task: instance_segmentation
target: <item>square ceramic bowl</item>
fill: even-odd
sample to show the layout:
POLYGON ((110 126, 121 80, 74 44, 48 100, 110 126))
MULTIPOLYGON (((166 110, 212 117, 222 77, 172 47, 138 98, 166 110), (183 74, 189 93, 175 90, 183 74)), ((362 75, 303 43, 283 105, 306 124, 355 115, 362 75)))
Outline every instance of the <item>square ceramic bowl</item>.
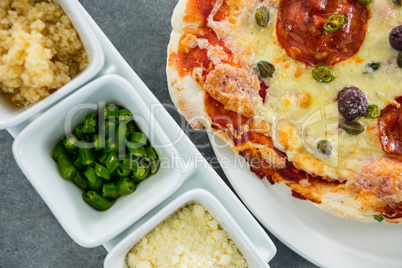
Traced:
POLYGON ((182 208, 188 205, 197 203, 203 205, 213 218, 217 220, 222 228, 222 229, 226 231, 241 253, 245 258, 249 267, 259 267, 257 268, 269 267, 268 262, 261 256, 266 254, 260 254, 258 250, 243 231, 225 208, 218 200, 216 197, 206 190, 197 188, 187 191, 175 199, 148 220, 137 229, 136 229, 125 238, 110 251, 105 260, 104 265, 105 268, 127 268, 126 257, 132 247, 151 231, 169 217, 177 212, 182 208))
POLYGON ((54 2, 59 4, 70 19, 74 27, 78 33, 88 55, 89 64, 86 69, 65 85, 47 97, 36 104, 29 107, 16 107, 0 95, 0 129, 10 128, 19 124, 27 120, 47 107, 54 104, 93 78, 103 67, 105 59, 104 53, 98 40, 88 24, 86 23, 79 10, 77 5, 77 1, 65 0, 54 0, 54 2))
POLYGON ((159 124, 151 113, 149 108, 129 82, 117 75, 108 75, 97 79, 80 89, 47 111, 23 130, 17 137, 13 145, 13 153, 16 160, 21 169, 43 199, 65 230, 75 242, 84 247, 93 247, 98 246, 108 241, 144 215, 168 197, 180 187, 184 180, 185 174, 174 162, 178 158, 178 153, 159 124), (52 152, 56 144, 74 127, 83 121, 86 114, 93 113, 98 113, 98 109, 103 105, 112 103, 124 106, 133 113, 134 119, 141 129, 147 136, 160 157, 161 166, 157 173, 141 182, 134 193, 119 198, 110 209, 104 212, 98 212, 83 201, 82 196, 83 191, 69 181, 64 180, 61 176, 56 163, 51 157, 52 152))

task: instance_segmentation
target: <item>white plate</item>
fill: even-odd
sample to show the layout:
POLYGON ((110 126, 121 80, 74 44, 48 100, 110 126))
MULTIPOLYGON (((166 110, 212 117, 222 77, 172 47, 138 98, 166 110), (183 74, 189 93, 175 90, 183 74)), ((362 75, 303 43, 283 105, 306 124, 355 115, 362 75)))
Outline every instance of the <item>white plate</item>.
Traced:
POLYGON ((290 189, 285 186, 276 184, 272 186, 266 179, 262 180, 249 171, 249 167, 242 157, 236 154, 221 140, 213 134, 209 134, 211 143, 225 173, 234 189, 245 204, 262 224, 280 240, 303 257, 320 266, 331 267, 402 267, 402 245, 401 241, 402 233, 402 226, 376 223, 365 223, 340 219, 326 212, 320 210, 307 201, 300 200, 292 197, 290 189))

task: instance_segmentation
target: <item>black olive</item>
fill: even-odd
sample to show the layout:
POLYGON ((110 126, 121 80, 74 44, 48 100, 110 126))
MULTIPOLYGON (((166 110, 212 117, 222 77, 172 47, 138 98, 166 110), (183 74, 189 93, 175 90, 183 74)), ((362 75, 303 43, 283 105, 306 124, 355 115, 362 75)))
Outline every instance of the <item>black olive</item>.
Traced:
POLYGON ((400 6, 402 5, 402 0, 392 0, 392 1, 395 5, 400 6))
POLYGON ((392 47, 397 50, 400 51, 402 50, 402 25, 398 26, 391 30, 389 37, 389 42, 392 47))
POLYGON ((338 108, 341 115, 348 121, 352 121, 359 117, 364 116, 367 112, 368 104, 367 99, 365 95, 361 90, 356 87, 346 87, 340 91, 337 98, 338 102, 338 108))
POLYGON ((401 69, 402 67, 402 51, 400 52, 399 53, 397 57, 397 64, 401 69))

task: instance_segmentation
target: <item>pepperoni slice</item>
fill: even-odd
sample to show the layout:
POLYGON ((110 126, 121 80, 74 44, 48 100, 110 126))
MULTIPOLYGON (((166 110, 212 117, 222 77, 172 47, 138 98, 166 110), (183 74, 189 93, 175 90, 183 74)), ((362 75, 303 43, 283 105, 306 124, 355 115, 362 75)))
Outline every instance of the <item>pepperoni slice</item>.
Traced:
POLYGON ((383 151, 389 154, 397 156, 402 156, 402 96, 398 98, 397 97, 396 102, 399 103, 399 108, 395 105, 389 105, 384 109, 383 109, 379 118, 378 125, 380 136, 380 141, 382 145, 383 151))
POLYGON ((364 40, 367 29, 367 25, 369 17, 369 13, 366 7, 357 0, 282 0, 279 9, 277 23, 277 34, 279 42, 286 51, 289 56, 297 60, 312 66, 327 65, 331 65, 344 60, 354 55, 359 49, 364 40), (323 26, 328 18, 334 14, 342 14, 346 16, 348 21, 345 25, 338 30, 332 33, 326 31, 323 26))

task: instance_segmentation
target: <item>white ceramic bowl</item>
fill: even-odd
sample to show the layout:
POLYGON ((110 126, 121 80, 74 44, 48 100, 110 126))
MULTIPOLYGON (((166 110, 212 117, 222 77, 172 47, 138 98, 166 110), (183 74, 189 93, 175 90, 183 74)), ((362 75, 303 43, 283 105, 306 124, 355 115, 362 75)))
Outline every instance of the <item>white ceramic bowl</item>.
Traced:
POLYGON ((47 107, 55 103, 93 78, 103 67, 105 59, 104 53, 98 40, 88 25, 83 18, 78 8, 76 1, 68 0, 54 0, 54 2, 59 4, 70 19, 74 27, 78 33, 82 41, 88 55, 89 63, 86 69, 68 83, 49 96, 32 106, 23 108, 16 107, 0 96, 0 129, 3 129, 15 126, 27 120, 47 107))
POLYGON ((73 240, 84 247, 95 247, 107 242, 164 200, 179 188, 183 182, 185 175, 183 171, 173 163, 178 154, 163 130, 137 92, 129 82, 117 75, 108 75, 97 79, 77 91, 47 111, 23 130, 17 137, 13 145, 13 154, 19 166, 63 227, 73 240), (70 123, 65 124, 66 118, 71 118, 71 126, 74 127, 83 121, 86 114, 97 112, 98 107, 102 102, 119 104, 133 112, 135 120, 155 148, 161 160, 161 167, 158 172, 141 183, 133 194, 121 197, 116 201, 110 209, 104 212, 98 212, 82 201, 82 190, 77 187, 70 181, 63 180, 56 164, 51 157, 52 151, 59 140, 66 135, 65 129, 70 129, 70 123))
MULTIPOLYGON (((104 268, 124 268, 128 267, 126 263, 126 256, 131 249, 137 242, 165 220, 182 208, 190 204, 198 203, 204 206, 211 216, 217 220, 221 226, 229 235, 247 261, 249 267, 256 267, 260 268, 269 267, 267 262, 258 251, 251 241, 224 207, 211 193, 203 189, 193 189, 184 193, 175 199, 138 228, 131 233, 112 249, 107 256, 104 263, 104 268)), ((262 254, 266 255, 270 254, 262 254)))

